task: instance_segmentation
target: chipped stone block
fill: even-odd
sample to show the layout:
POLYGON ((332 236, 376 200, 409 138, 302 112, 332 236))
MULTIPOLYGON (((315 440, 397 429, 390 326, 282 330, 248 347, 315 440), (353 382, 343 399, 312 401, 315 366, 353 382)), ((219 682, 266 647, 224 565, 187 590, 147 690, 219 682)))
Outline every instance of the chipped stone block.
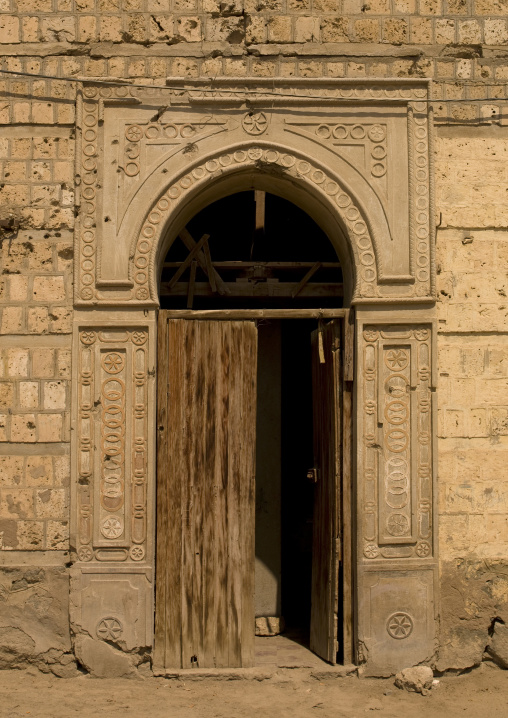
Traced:
POLYGON ((417 666, 405 669, 396 674, 395 681, 395 686, 406 691, 420 693, 423 695, 427 695, 432 687, 433 677, 433 673, 432 669, 426 666, 417 666))
POLYGON ((93 677, 100 678, 131 678, 136 676, 135 667, 130 656, 104 642, 84 636, 78 636, 75 641, 75 652, 78 660, 93 677))
POLYGON ((7 486, 11 487, 20 485, 23 481, 23 472, 24 456, 0 456, 0 486, 7 486))
POLYGON ((256 617, 255 622, 255 636, 274 636, 283 633, 285 626, 284 617, 274 616, 276 617, 256 617))

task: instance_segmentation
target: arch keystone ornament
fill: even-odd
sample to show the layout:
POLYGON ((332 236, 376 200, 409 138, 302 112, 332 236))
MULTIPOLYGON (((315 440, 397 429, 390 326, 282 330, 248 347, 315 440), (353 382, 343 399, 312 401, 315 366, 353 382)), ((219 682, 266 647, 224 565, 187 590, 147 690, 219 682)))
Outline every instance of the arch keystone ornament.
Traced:
POLYGON ((432 119, 428 114, 429 82, 419 79, 367 80, 223 78, 214 80, 214 93, 206 81, 173 79, 164 87, 105 87, 83 82, 78 99, 76 177, 79 211, 75 232, 75 301, 73 347, 72 528, 73 561, 72 626, 107 641, 120 628, 125 651, 153 646, 154 605, 156 312, 161 265, 172 242, 196 213, 223 195, 254 188, 280 195, 300 206, 322 227, 338 253, 344 276, 344 306, 355 308, 355 355, 354 476, 356 501, 352 529, 356 562, 354 574, 356 658, 367 675, 386 675, 426 659, 433 653, 437 610, 436 584, 435 447, 435 290, 432 119))

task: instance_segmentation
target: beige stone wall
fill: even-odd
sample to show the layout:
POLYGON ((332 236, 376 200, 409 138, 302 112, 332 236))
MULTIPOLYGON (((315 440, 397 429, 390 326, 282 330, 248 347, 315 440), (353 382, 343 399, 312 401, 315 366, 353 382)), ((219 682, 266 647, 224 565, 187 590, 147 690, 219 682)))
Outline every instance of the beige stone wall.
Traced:
POLYGON ((0 539, 2 550, 68 549, 69 434, 70 380, 70 340, 72 309, 72 261, 73 187, 72 144, 69 137, 58 133, 58 128, 20 128, 12 125, 3 129, 0 141, 0 162, 2 173, 0 220, 3 225, 0 229, 0 539))
MULTIPOLYGON (((435 97, 459 102, 436 104, 437 115, 463 120, 499 113, 499 101, 506 97, 504 84, 508 76, 508 64, 503 47, 508 40, 507 0, 306 0, 79 0, 2 0, 0 11, 0 44, 7 69, 58 76, 125 77, 140 81, 159 82, 168 76, 179 77, 255 76, 264 77, 394 77, 415 76, 435 78, 435 97), (487 96, 485 105, 471 101, 487 96)), ((52 109, 41 102, 41 112, 49 119, 35 122, 52 122, 52 112, 58 113, 60 120, 72 110, 60 104, 52 109)), ((13 114, 19 122, 30 121, 26 102, 19 101, 13 114)), ((52 94, 65 98, 66 88, 60 83, 52 82, 52 94)), ((34 95, 41 95, 44 83, 37 83, 34 95)), ((8 118, 5 106, 0 115, 8 118)))
POLYGON ((438 392, 439 414, 439 503, 443 641, 439 666, 462 668, 480 662, 488 639, 488 630, 496 616, 506 620, 508 612, 508 473, 508 305, 507 301, 508 283, 508 174, 507 170, 508 136, 500 133, 500 128, 448 128, 441 128, 437 146, 436 180, 437 202, 440 224, 437 240, 439 335, 439 377, 438 392))
MULTIPOLYGON (((165 77, 432 77, 438 133, 436 148, 436 181, 439 320, 439 496, 443 639, 439 666, 469 666, 481 660, 489 625, 496 616, 507 618, 508 515, 508 355, 507 316, 508 202, 507 61, 508 5, 504 0, 139 0, 0 0, 0 68, 55 77, 123 78, 144 83, 164 83, 165 77)), ((61 80, 0 75, 0 541, 3 552, 68 549, 70 361, 74 157, 75 85, 61 80)))

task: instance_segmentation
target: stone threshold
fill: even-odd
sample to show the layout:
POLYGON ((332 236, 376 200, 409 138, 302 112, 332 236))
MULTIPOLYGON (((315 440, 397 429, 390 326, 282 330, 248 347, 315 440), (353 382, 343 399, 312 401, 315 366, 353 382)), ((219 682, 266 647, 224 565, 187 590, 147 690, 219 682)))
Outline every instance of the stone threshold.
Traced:
POLYGON ((153 667, 153 676, 186 681, 217 680, 231 681, 236 680, 249 680, 262 681, 274 679, 281 680, 303 680, 312 678, 318 680, 322 680, 340 678, 352 675, 358 676, 358 666, 350 665, 326 665, 322 667, 280 666, 271 666, 240 668, 210 668, 170 669, 153 667))

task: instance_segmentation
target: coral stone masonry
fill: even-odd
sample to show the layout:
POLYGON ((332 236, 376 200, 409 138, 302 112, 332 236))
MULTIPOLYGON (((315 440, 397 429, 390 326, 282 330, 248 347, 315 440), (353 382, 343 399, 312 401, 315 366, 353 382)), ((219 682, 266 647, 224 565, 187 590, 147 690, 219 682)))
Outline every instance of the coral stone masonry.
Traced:
MULTIPOLYGON (((205 462, 216 435, 212 426, 204 449, 191 435, 191 407, 164 408, 174 364, 188 379, 206 344, 165 350, 161 305, 169 311, 187 306, 164 300, 168 251, 179 243, 189 261, 173 285, 186 295, 188 310, 167 320, 193 323, 193 292, 220 302, 203 308, 261 308, 258 302, 234 304, 221 283, 226 270, 214 258, 214 238, 182 237, 203 207, 237 192, 278 195, 306 212, 328 237, 342 270, 343 295, 323 304, 332 314, 313 314, 319 334, 328 321, 341 322, 340 413, 341 518, 338 592, 347 607, 323 617, 333 660, 353 664, 366 675, 389 675, 420 663, 441 671, 471 668, 488 659, 508 666, 501 639, 508 612, 508 1, 495 0, 0 0, 0 600, 0 668, 35 666, 64 678, 84 669, 94 676, 129 677, 198 667, 209 638, 206 623, 189 618, 199 590, 216 608, 244 591, 232 574, 212 597, 204 586, 219 565, 233 566, 240 539, 232 528, 212 567, 189 557, 202 536, 212 536, 207 521, 224 515, 229 527, 249 509, 243 474, 238 495, 222 505, 218 451, 212 469, 205 462), (183 435, 194 450, 185 466, 177 533, 164 487, 183 435), (182 622, 181 662, 174 666, 167 648, 172 621, 182 622), (199 476, 210 477, 210 495, 199 515, 199 476), (164 573, 161 556, 182 571, 164 573)), ((235 323, 252 317, 220 317, 232 325, 231 346, 203 362, 222 361, 223 373, 197 374, 195 401, 205 403, 239 367, 235 323)), ((225 633, 256 628, 247 609, 225 621, 225 633)), ((308 277, 283 307, 319 308, 319 302, 303 304, 308 277)), ((241 427, 232 396, 220 398, 234 426, 241 427)), ((212 658, 217 667, 237 669, 242 661, 230 653, 227 659, 212 658)), ((261 621, 283 626, 282 616, 262 616, 261 621)), ((236 285, 253 286, 247 269, 236 285)))

